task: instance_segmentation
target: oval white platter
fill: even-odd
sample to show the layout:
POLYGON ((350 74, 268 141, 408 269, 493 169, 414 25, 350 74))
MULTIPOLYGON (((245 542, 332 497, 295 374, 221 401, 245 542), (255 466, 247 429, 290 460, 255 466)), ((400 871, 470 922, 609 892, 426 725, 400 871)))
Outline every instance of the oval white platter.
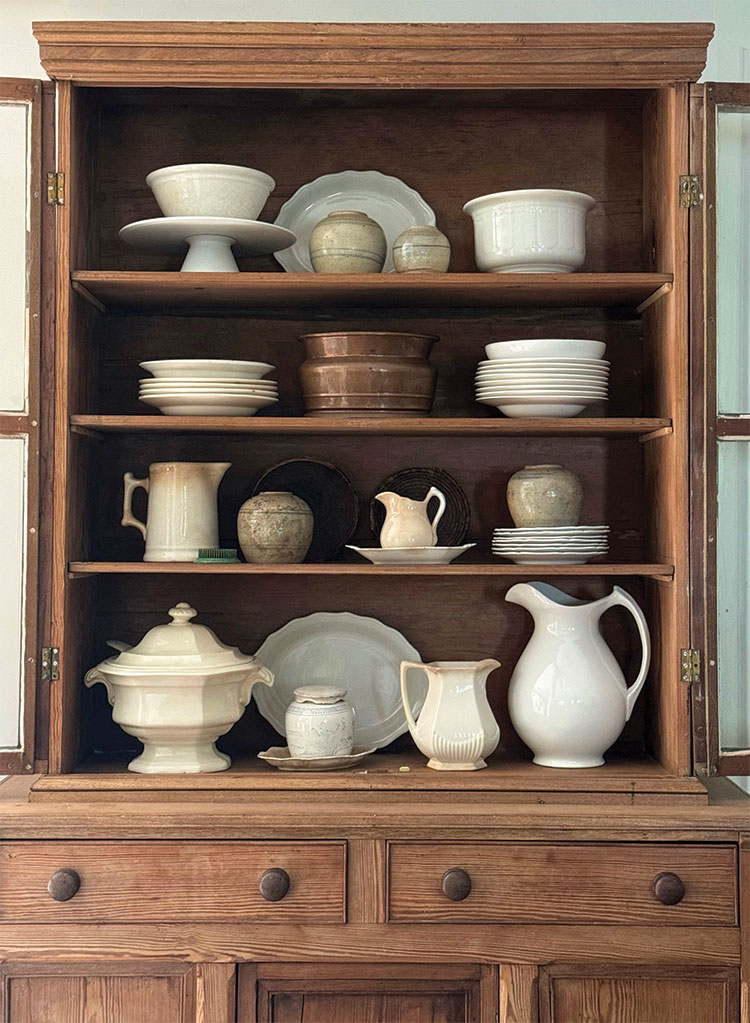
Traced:
MULTIPOLYGON (((279 734, 285 735, 285 713, 298 686, 320 684, 337 686, 347 691, 347 700, 355 709, 354 742, 357 747, 384 747, 408 730, 401 698, 399 675, 401 660, 421 661, 421 655, 401 634, 376 619, 348 613, 320 612, 292 620, 265 640, 255 656, 275 674, 273 687, 255 687, 253 694, 260 712, 279 734)), ((410 688, 412 713, 416 717, 425 699, 426 677, 423 682, 410 688)))
POLYGON ((363 548, 353 545, 347 545, 347 548, 361 555, 376 565, 427 565, 448 564, 477 544, 471 543, 464 545, 452 547, 431 547, 397 548, 386 549, 380 548, 363 548))
POLYGON ((324 175, 300 187, 281 208, 274 225, 291 230, 297 237, 297 241, 288 248, 273 255, 287 272, 313 272, 309 251, 310 237, 315 226, 331 212, 347 210, 364 212, 380 225, 386 235, 387 251, 383 272, 393 272, 392 244, 405 228, 417 225, 435 225, 435 214, 419 193, 398 178, 372 170, 363 171, 347 170, 338 173, 324 175))

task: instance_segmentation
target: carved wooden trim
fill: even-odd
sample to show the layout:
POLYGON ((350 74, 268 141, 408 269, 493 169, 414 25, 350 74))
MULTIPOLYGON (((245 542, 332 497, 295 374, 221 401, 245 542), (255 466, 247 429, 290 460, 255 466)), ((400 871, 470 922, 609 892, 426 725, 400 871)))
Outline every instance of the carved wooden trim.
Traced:
POLYGON ((210 22, 82 22, 35 22, 32 29, 40 44, 42 65, 51 77, 85 84, 301 87, 430 88, 521 86, 548 87, 654 87, 697 80, 705 65, 707 46, 713 34, 713 25, 704 23, 540 24, 458 24, 404 25, 210 22))

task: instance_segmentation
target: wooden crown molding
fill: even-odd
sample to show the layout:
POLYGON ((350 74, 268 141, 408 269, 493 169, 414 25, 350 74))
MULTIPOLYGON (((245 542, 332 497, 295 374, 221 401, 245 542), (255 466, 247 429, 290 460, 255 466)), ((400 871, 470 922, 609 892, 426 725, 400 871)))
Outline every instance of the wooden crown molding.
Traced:
POLYGON ((528 86, 539 87, 656 87, 697 80, 705 65, 707 48, 715 26, 705 23, 533 24, 360 24, 204 22, 75 22, 34 22, 33 29, 40 46, 42 65, 50 77, 90 85, 149 85, 368 88, 431 88, 528 86))

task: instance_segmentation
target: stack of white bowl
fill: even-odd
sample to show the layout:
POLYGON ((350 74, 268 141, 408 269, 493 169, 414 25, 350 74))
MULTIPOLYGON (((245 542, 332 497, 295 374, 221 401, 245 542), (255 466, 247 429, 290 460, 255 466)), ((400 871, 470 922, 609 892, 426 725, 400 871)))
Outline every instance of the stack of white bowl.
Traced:
POLYGON ((275 381, 262 379, 274 366, 266 363, 237 360, 211 359, 171 359, 141 362, 140 367, 154 375, 150 378, 144 378, 139 381, 139 398, 142 402, 154 406, 167 415, 220 416, 252 416, 260 409, 265 408, 278 402, 278 385, 275 381))
POLYGON ((508 417, 573 417, 590 404, 607 400, 610 363, 602 358, 607 348, 603 342, 577 339, 527 339, 492 343, 486 346, 487 360, 479 363, 475 379, 476 401, 496 407, 508 417))
POLYGON ((519 564, 583 564, 595 557, 607 554, 609 549, 608 536, 610 526, 563 526, 558 527, 498 528, 493 531, 492 552, 519 564))

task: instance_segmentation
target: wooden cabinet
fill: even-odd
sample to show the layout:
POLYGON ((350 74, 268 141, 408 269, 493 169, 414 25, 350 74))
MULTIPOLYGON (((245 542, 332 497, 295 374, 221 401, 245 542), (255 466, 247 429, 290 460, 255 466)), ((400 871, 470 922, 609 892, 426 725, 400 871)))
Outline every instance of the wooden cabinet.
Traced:
POLYGON ((238 1023, 330 1023, 334 1021, 355 1020, 359 1023, 463 1023, 493 1023, 497 1018, 498 981, 496 968, 489 966, 432 966, 421 964, 409 966, 368 964, 359 965, 337 965, 333 967, 286 965, 241 966, 238 978, 238 1023))
MULTIPOLYGON (((692 337, 703 316, 703 244, 688 244, 700 209, 684 204, 690 120, 710 26, 338 26, 136 23, 37 24, 44 66, 56 83, 57 155, 42 241, 41 472, 39 640, 49 651, 42 680, 30 669, 25 714, 36 714, 36 776, 0 785, 0 943, 5 1020, 74 1021, 389 1020, 535 1023, 539 1020, 737 1020, 739 976, 749 979, 747 802, 707 788, 696 775, 714 707, 696 673, 697 485, 695 379, 692 337), (401 631, 426 660, 496 658, 503 663, 488 686, 503 743, 485 771, 432 772, 406 736, 354 770, 315 774, 276 773, 255 756, 278 739, 253 705, 220 744, 233 758, 231 770, 215 775, 136 775, 125 769, 138 745, 115 724, 102 687, 83 688, 83 673, 110 653, 106 641, 137 642, 179 600, 190 601, 225 642, 251 652, 288 620, 325 609, 370 615, 401 631), (472 554, 449 566, 377 566, 344 557, 327 563, 271 566, 143 563, 141 537, 120 527, 123 474, 162 460, 231 461, 220 495, 220 542, 236 546, 236 511, 267 467, 291 456, 320 458, 343 468, 364 505, 383 477, 410 465, 440 465, 455 475, 470 499, 472 554), (350 167, 372 167, 405 180, 426 198, 453 247, 448 275, 308 275, 283 272, 270 256, 243 260, 239 274, 180 274, 172 257, 129 249, 117 236, 122 225, 158 212, 144 178, 154 168, 198 159, 257 165, 279 182, 262 216, 270 221, 302 183, 350 167), (506 713, 510 673, 531 633, 529 616, 503 597, 515 581, 540 577, 585 600, 623 585, 645 610, 654 642, 651 672, 635 712, 601 768, 576 771, 536 767, 506 713), (431 417, 374 419, 305 417, 298 377, 301 335, 322 324, 435 333, 438 388, 431 417), (571 419, 508 419, 474 402, 473 372, 491 340, 549 336, 603 338, 611 364, 610 401, 571 419), (476 272, 466 200, 493 190, 557 186, 594 194, 582 273, 491 275, 476 272), (613 527, 609 559, 583 565, 516 566, 491 556, 492 529, 510 523, 503 493, 509 475, 525 464, 562 463, 582 476, 585 521, 613 527), (146 415, 137 400, 139 361, 212 354, 275 364, 282 398, 270 414, 239 418, 146 415)), ((601 623, 606 639, 631 680, 641 659, 633 624, 614 614, 601 623)), ((0 763, 27 770, 29 750, 0 763)), ((373 539, 363 513, 354 542, 373 539)))
POLYGON ((100 1020, 109 1023, 233 1023, 235 1016, 235 972, 233 966, 224 964, 189 964, 157 962, 60 964, 31 962, 22 964, 0 964, 0 1020, 4 1023, 93 1023, 100 1020))
POLYGON ((552 966, 541 969, 539 981, 541 1023, 567 1023, 574 1020, 584 1020, 588 1023, 651 1023, 655 1020, 665 1023, 720 1023, 737 1019, 739 1010, 737 970, 708 968, 665 968, 631 967, 552 966))

